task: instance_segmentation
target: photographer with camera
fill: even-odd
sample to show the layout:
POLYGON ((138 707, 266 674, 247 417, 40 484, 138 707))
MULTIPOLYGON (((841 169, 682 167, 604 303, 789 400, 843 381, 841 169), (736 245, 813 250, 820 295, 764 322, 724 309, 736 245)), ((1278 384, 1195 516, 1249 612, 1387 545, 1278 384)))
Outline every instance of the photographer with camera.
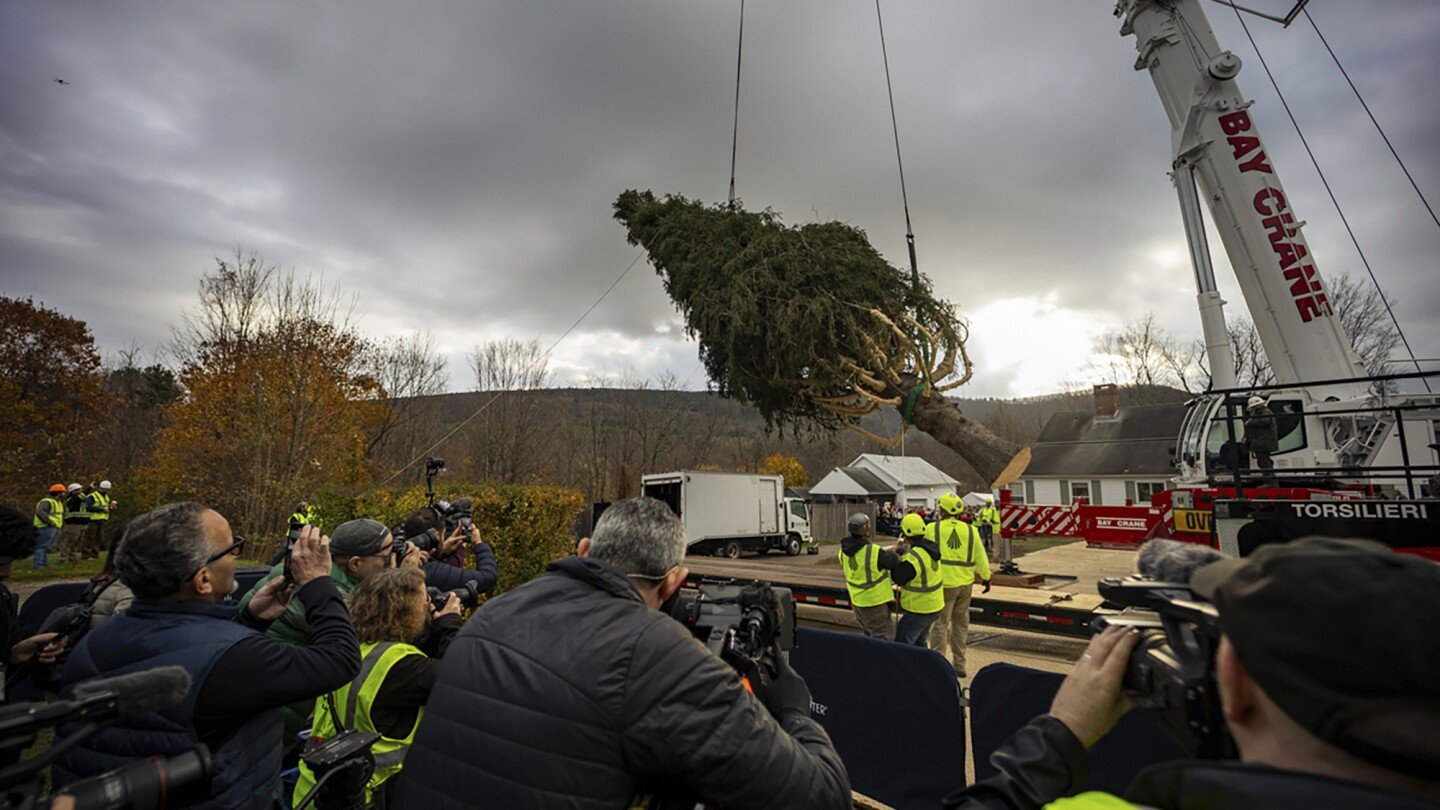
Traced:
POLYGON ((946 798, 945 808, 1224 808, 1238 810, 1253 808, 1434 808, 1440 801, 1440 646, 1426 620, 1440 611, 1440 565, 1369 541, 1314 538, 1263 546, 1246 559, 1214 561, 1192 574, 1169 577, 1186 598, 1170 601, 1180 615, 1218 614, 1219 639, 1210 670, 1218 690, 1193 692, 1221 716, 1240 760, 1193 760, 1162 764, 1139 773, 1122 798, 1091 792, 1065 799, 1088 773, 1088 751, 1130 707, 1125 690, 1136 685, 1126 677, 1142 635, 1134 629, 1112 624, 1095 637, 1054 698, 1050 711, 1019 730, 991 756, 999 774, 946 798))
POLYGON ((329 692, 354 678, 360 666, 358 643, 341 595, 332 579, 329 540, 307 525, 291 553, 291 582, 278 578, 254 595, 242 611, 219 603, 235 589, 235 566, 244 545, 221 514, 194 502, 165 505, 134 519, 116 550, 116 569, 136 597, 129 609, 84 636, 65 664, 61 678, 65 686, 165 665, 180 666, 191 678, 183 699, 172 707, 125 717, 64 753, 54 767, 54 783, 59 786, 109 771, 139 758, 180 754, 203 742, 215 757, 210 800, 200 806, 219 808, 271 808, 278 800, 282 739, 281 706, 329 692), (292 598, 304 603, 311 643, 303 647, 277 643, 262 634, 270 622, 279 617, 292 598))
MULTIPOLYGON (((414 563, 425 573, 427 586, 447 590, 463 587, 469 582, 478 593, 489 593, 498 581, 498 566, 492 547, 481 538, 478 528, 469 520, 457 521, 452 532, 442 541, 438 539, 444 528, 443 520, 437 525, 417 512, 404 522, 399 529, 400 534, 424 555, 414 563), (473 553, 476 566, 472 569, 464 568, 464 557, 467 550, 473 553)), ((402 564, 409 559, 407 554, 400 557, 402 564)))
POLYGON ((63 652, 64 642, 58 633, 37 634, 21 640, 14 638, 15 624, 18 618, 19 598, 3 584, 12 574, 15 560, 29 557, 37 545, 37 531, 31 516, 9 505, 0 505, 0 650, 8 651, 0 660, 0 700, 8 699, 8 687, 33 671, 36 665, 48 666, 56 661, 63 652))
MULTIPOLYGON (((462 625, 460 598, 455 593, 441 594, 443 601, 438 607, 427 592, 422 573, 414 569, 388 569, 368 578, 352 589, 347 601, 361 646, 362 666, 355 681, 317 700, 311 738, 325 740, 346 729, 381 733, 381 739, 370 748, 377 765, 368 785, 374 807, 393 806, 392 777, 401 771, 405 756, 439 672, 439 660, 462 625)), ((316 785, 315 773, 302 761, 293 803, 298 804, 316 785)))
MULTIPOLYGON (((328 541, 332 563, 329 575, 342 597, 347 596, 356 585, 368 577, 386 569, 390 565, 391 535, 381 522, 367 519, 357 519, 338 525, 328 541)), ((271 623, 267 633, 274 640, 289 644, 304 645, 310 641, 310 628, 304 604, 292 602, 281 617, 271 623)), ((250 600, 273 582, 286 576, 288 563, 282 559, 240 599, 240 605, 243 609, 250 600)))
POLYGON ((644 497, 620 501, 607 509, 575 555, 552 563, 544 575, 486 603, 474 614, 451 646, 399 783, 399 805, 437 810, 476 806, 542 808, 629 808, 638 797, 660 789, 702 797, 728 808, 850 808, 851 800, 845 769, 824 730, 810 718, 809 688, 781 656, 766 678, 752 678, 754 695, 743 687, 738 673, 698 641, 687 627, 666 614, 666 603, 677 597, 688 572, 682 565, 686 544, 683 524, 664 502, 644 497))

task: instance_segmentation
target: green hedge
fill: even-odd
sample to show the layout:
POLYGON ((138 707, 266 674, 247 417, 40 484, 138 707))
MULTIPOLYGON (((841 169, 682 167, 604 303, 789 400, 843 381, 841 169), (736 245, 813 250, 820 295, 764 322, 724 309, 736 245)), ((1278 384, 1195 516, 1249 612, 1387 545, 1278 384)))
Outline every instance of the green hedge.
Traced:
MULTIPOLYGON (((581 492, 550 486, 527 486, 447 482, 440 496, 452 501, 465 496, 472 499, 473 519, 482 536, 494 549, 499 567, 498 593, 511 589, 539 575, 550 561, 572 553, 574 546, 573 525, 586 503, 581 492)), ((370 517, 392 526, 426 503, 424 487, 417 485, 407 489, 370 491, 357 496, 334 491, 316 493, 312 500, 319 510, 326 532, 345 521, 360 517, 370 517)))

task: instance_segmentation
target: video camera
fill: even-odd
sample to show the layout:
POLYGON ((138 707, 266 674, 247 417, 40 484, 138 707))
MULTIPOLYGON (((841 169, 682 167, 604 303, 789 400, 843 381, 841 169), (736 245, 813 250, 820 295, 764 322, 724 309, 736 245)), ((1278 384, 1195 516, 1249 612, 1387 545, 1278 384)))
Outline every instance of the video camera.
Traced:
MULTIPOLYGON (((0 710, 0 758, 9 759, 33 745, 43 730, 57 729, 54 744, 43 753, 0 770, 0 792, 7 807, 44 807, 39 775, 63 753, 119 719, 162 710, 183 700, 192 683, 189 674, 178 666, 166 666, 78 684, 63 697, 54 701, 13 705, 0 710), (62 733, 57 726, 69 725, 62 733)), ((208 797, 212 765, 208 749, 202 744, 172 757, 145 759, 95 777, 58 788, 54 793, 71 796, 75 810, 111 810, 160 808, 202 801, 208 797)))
POLYGON ((382 737, 379 733, 356 730, 343 730, 339 734, 323 739, 311 737, 301 757, 316 777, 316 785, 296 804, 296 810, 304 810, 313 803, 317 810, 362 810, 370 806, 366 795, 369 781, 376 767, 371 746, 382 737))
POLYGON ((769 660, 777 643, 782 652, 794 648, 796 620, 793 594, 790 589, 762 583, 742 583, 727 579, 701 579, 697 589, 681 589, 668 613, 689 628, 696 638, 743 675, 747 675, 763 662, 768 662, 773 669, 775 662, 769 660))
POLYGON ((432 586, 427 587, 427 595, 437 611, 443 609, 451 594, 456 595, 462 606, 468 609, 474 609, 478 604, 480 593, 474 581, 469 579, 461 586, 447 592, 432 586))
POLYGON ((1118 579, 1104 579, 1099 582, 1099 592, 1106 600, 1125 608, 1119 615, 1098 617, 1090 626, 1097 633, 1110 626, 1136 628, 1142 637, 1130 657, 1123 681, 1124 692, 1134 706, 1156 712, 1161 725, 1177 740, 1190 756, 1207 759, 1227 759, 1236 757, 1235 745, 1224 724, 1215 675, 1215 657, 1221 634, 1220 618, 1214 606, 1196 596, 1186 584, 1160 581, 1139 575, 1118 579))

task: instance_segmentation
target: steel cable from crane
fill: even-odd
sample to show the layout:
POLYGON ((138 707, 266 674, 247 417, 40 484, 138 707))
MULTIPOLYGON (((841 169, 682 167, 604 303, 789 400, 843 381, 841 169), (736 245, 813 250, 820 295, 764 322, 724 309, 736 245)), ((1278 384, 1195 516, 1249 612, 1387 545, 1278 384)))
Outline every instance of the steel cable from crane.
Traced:
POLYGON ((735 190, 736 184, 736 168, 738 137, 738 119, 741 83, 741 73, 743 54, 743 33, 745 0, 740 0, 739 35, 738 33, 734 106, 734 112, 732 130, 732 148, 728 200, 728 204, 733 208, 736 198, 735 190))
POLYGON ((1362 106, 1413 188, 1416 192, 1425 208, 1437 226, 1440 227, 1440 218, 1434 210, 1373 113, 1357 87, 1352 80, 1316 23, 1306 9, 1302 11, 1349 86, 1362 106))
MULTIPOLYGON (((906 229, 906 240, 912 278, 912 288, 917 292, 920 288, 920 281, 914 235, 908 203, 908 194, 905 179, 891 77, 880 0, 875 0, 877 20, 892 128, 906 229)), ((919 396, 931 382, 927 378, 917 383, 910 392, 901 415, 902 421, 901 425, 902 439, 906 425, 910 424, 913 410, 919 396)), ((924 366, 927 370, 930 365, 929 347, 922 347, 924 366)))
MULTIPOLYGON (((1247 24, 1234 0, 1228 0, 1227 4, 1232 8, 1260 63, 1278 97, 1339 216, 1355 249, 1393 324, 1410 360, 1418 372, 1422 369, 1394 312, 1390 302, 1379 282, 1345 214, 1301 128, 1247 24)), ((1428 380, 1422 379, 1428 392, 1433 392, 1428 380)))
MULTIPOLYGON (((453 436, 485 411, 506 391, 500 391, 495 393, 468 417, 410 461, 399 468, 383 481, 369 488, 369 491, 380 489, 392 482, 408 469, 414 466, 427 457, 442 444, 453 436)), ((587 309, 539 356, 539 360, 547 359, 552 351, 577 328, 608 296, 633 268, 646 253, 642 250, 587 309)))
POLYGON ((917 288, 919 283, 918 265, 916 256, 914 236, 908 204, 908 195, 905 180, 896 113, 887 50, 880 4, 880 0, 875 0, 877 20, 892 127, 892 131, 895 147, 906 229, 906 238, 912 277, 917 288))

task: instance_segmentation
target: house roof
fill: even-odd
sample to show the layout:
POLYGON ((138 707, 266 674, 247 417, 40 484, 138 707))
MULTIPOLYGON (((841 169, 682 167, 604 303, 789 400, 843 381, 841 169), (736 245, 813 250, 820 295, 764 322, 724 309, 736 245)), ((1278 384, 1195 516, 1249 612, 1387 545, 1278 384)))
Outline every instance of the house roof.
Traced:
POLYGON ((862 468, 852 467, 841 467, 834 470, 810 488, 811 495, 850 495, 859 496, 896 495, 897 488, 887 483, 870 471, 862 468))
POLYGON ((891 485, 890 490, 894 491, 908 487, 951 486, 958 485, 958 480, 948 475, 924 459, 910 456, 893 456, 877 454, 861 454, 852 462, 851 469, 862 465, 891 485))
POLYGON ((1032 458, 1024 473, 1024 477, 1044 477, 1115 475, 1170 475, 1176 471, 1168 452, 1174 445, 1187 410, 1184 403, 1121 407, 1113 417, 1098 417, 1091 411, 1056 412, 1047 422, 1032 449, 1032 458))

